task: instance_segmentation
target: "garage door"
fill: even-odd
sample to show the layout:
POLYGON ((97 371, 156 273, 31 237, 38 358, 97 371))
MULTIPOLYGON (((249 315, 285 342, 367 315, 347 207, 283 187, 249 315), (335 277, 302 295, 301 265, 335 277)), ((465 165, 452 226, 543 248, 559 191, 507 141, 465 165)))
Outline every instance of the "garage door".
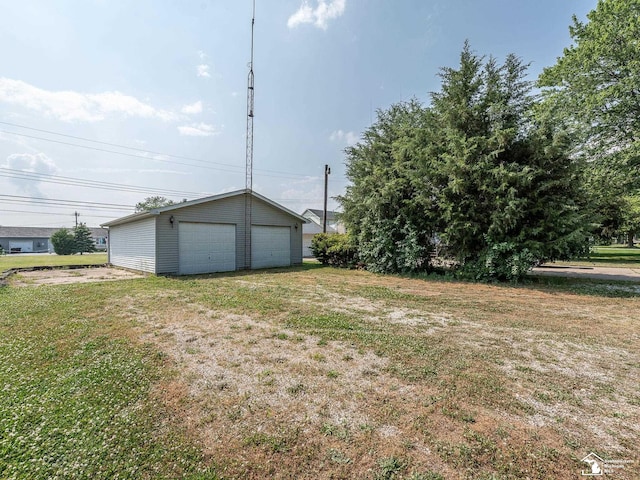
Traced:
POLYGON ((193 274, 232 271, 236 269, 235 247, 236 243, 236 230, 235 225, 202 223, 179 222, 179 274, 193 274))
POLYGON ((18 253, 33 252, 33 241, 9 241, 10 252, 14 253, 18 253))
POLYGON ((291 263, 290 240, 290 227, 270 226, 252 226, 251 248, 252 268, 257 269, 284 266, 289 266, 291 263))

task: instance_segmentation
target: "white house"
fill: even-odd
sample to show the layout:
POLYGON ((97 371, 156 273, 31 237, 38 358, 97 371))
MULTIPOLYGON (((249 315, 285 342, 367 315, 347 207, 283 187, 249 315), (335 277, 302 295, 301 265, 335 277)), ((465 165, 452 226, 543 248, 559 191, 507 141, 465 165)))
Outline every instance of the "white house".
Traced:
MULTIPOLYGON (((308 222, 303 225, 303 257, 312 257, 311 242, 314 235, 319 233, 323 233, 323 226, 324 210, 308 209, 301 214, 308 222)), ((327 224, 326 231, 328 234, 343 233, 347 232, 344 226, 337 218, 337 212, 331 211, 327 211, 327 224)))
POLYGON ((306 220, 301 216, 259 194, 245 190, 232 192, 167 206, 117 219, 103 224, 109 230, 108 251, 110 264, 156 274, 195 274, 288 266, 302 263, 302 227, 306 220), (251 233, 250 246, 245 234, 245 205, 249 194, 251 203, 251 233))

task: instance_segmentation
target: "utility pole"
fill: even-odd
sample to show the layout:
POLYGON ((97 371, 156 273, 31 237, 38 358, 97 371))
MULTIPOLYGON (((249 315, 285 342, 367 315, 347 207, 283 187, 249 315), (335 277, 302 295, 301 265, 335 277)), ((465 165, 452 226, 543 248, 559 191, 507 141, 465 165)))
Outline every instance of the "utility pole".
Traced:
POLYGON ((75 213, 74 211, 75 221, 75 226, 77 229, 78 225, 78 218, 80 214, 76 211, 75 213))
POLYGON ((327 210, 328 188, 328 177, 331 172, 330 167, 325 163, 325 173, 324 180, 325 178, 324 187, 324 202, 323 225, 323 233, 326 233, 327 221, 327 210))

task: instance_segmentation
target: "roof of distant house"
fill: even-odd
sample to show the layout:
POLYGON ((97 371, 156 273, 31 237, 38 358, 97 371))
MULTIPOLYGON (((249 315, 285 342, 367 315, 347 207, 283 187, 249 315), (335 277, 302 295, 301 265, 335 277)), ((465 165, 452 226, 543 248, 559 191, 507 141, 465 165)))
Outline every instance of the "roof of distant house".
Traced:
MULTIPOLYGON (((327 211, 327 220, 328 222, 332 222, 336 221, 337 215, 340 213, 333 211, 327 211)), ((324 215, 324 211, 323 210, 315 209, 307 209, 305 212, 310 212, 317 216, 318 218, 322 219, 324 215)), ((303 214, 304 217, 304 212, 303 214)))
MULTIPOLYGON (((61 229, 62 228, 36 227, 22 227, 0 226, 0 238, 5 238, 9 237, 14 238, 49 238, 52 234, 61 229)), ((94 227, 89 227, 92 237, 106 237, 107 233, 106 229, 94 227)))

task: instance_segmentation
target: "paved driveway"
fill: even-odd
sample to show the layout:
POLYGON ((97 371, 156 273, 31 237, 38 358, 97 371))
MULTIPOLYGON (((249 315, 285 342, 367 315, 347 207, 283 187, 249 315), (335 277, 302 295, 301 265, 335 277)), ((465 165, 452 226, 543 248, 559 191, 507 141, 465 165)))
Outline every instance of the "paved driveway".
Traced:
POLYGON ((532 275, 552 276, 576 278, 589 278, 601 280, 618 281, 628 281, 640 283, 640 269, 601 267, 556 266, 543 265, 532 269, 532 275))

